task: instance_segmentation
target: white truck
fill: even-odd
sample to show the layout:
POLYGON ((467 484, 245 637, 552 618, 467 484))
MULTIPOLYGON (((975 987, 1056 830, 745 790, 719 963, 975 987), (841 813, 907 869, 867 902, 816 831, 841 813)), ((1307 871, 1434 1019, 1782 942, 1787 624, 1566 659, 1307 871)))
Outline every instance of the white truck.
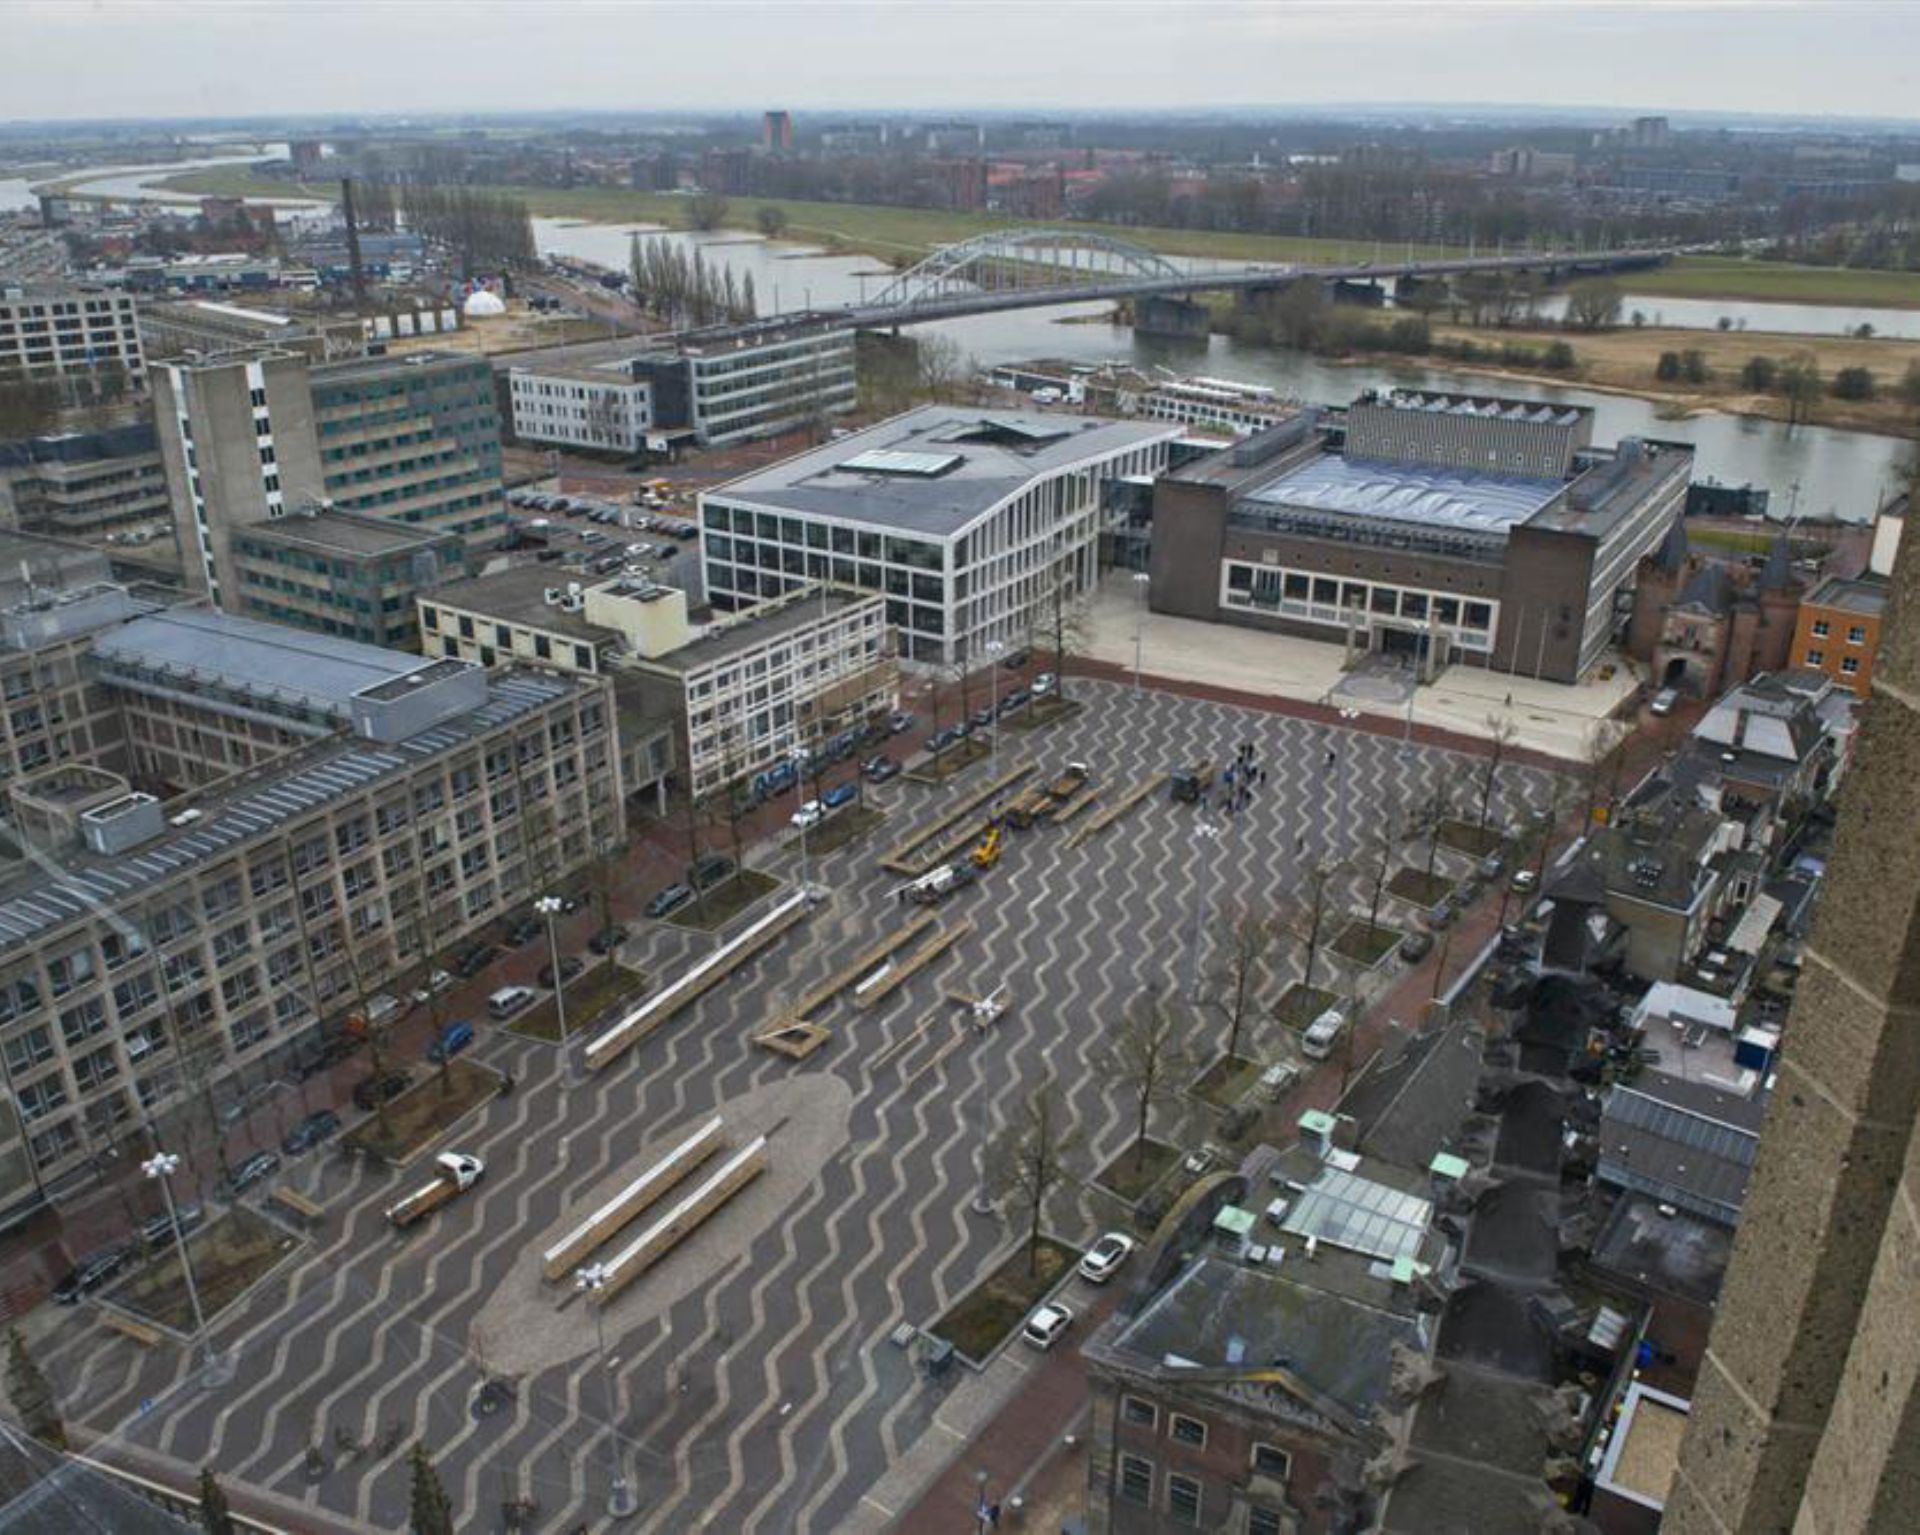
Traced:
POLYGON ((446 1201, 472 1187, 484 1174, 484 1165, 480 1158, 469 1154, 446 1152, 435 1157, 437 1172, 432 1181, 409 1194, 385 1211, 386 1218, 397 1228, 405 1229, 416 1224, 446 1201))
POLYGON ((900 893, 904 899, 920 905, 937 905, 955 891, 973 883, 977 877, 977 870, 970 864, 963 861, 938 867, 901 888, 900 893))

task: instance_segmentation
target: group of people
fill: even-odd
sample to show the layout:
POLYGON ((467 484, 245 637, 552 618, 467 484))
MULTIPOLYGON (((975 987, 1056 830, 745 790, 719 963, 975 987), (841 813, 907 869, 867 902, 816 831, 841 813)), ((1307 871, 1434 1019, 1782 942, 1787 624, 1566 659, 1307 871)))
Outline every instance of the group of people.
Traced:
POLYGON ((1253 743, 1249 742, 1239 746, 1234 762, 1223 771, 1217 798, 1217 808, 1226 816, 1245 810, 1250 804, 1254 789, 1264 784, 1267 770, 1256 760, 1253 743))

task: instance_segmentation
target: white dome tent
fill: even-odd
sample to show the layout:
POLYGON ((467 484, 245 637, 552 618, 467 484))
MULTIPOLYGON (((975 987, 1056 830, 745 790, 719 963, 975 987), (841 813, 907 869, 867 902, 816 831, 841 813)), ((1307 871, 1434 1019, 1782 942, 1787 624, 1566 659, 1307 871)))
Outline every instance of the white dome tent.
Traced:
POLYGON ((498 295, 485 289, 476 289, 464 300, 463 313, 467 319, 495 318, 506 314, 506 305, 498 295))

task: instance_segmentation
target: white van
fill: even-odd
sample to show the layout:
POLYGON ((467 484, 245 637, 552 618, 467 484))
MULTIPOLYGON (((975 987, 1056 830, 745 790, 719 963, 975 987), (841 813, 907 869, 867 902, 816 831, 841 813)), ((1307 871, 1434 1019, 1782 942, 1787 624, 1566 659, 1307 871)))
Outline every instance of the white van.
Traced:
POLYGON ((1296 1083, 1300 1075, 1299 1068, 1291 1063, 1280 1063, 1268 1067, 1261 1075, 1259 1085, 1265 1101, 1272 1103, 1279 1103, 1296 1083))
POLYGON ((1329 1057, 1347 1025, 1346 1016, 1336 1008, 1330 1008, 1317 1017, 1303 1035, 1301 1043, 1302 1053, 1311 1059, 1323 1060, 1329 1057))
POLYGON ((521 1011, 535 1000, 536 994, 531 988, 524 986, 509 986, 495 991, 488 999, 488 1012, 494 1019, 506 1019, 521 1011))

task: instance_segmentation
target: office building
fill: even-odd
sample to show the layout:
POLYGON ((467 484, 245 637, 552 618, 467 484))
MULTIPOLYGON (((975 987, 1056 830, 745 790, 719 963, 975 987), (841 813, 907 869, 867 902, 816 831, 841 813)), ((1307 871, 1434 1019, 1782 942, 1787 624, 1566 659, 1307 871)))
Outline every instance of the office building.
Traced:
POLYGON ((1096 579, 1099 542, 1109 514, 1109 486, 1129 476, 1159 474, 1179 426, 928 405, 752 473, 702 494, 702 555, 709 601, 723 610, 747 607, 822 580, 882 595, 907 660, 941 664, 980 659, 995 643, 1013 649, 1043 629, 1056 603, 1088 589, 1096 579))
POLYGON ((366 331, 358 316, 296 316, 283 311, 203 299, 151 302, 142 308, 139 321, 144 353, 151 362, 245 350, 267 350, 299 353, 314 362, 359 358, 366 353, 366 331))
POLYGON ((457 534, 474 554, 493 542, 505 524, 498 421, 490 368, 484 359, 426 351, 398 357, 313 365, 297 354, 271 353, 164 364, 154 374, 160 435, 189 579, 219 606, 236 606, 233 530, 315 503, 430 531, 457 534))
POLYGON ((1863 699, 1868 696, 1890 590, 1884 577, 1843 578, 1835 576, 1822 581, 1800 601, 1791 648, 1793 665, 1819 670, 1863 699))
POLYGON ((512 368, 508 376, 513 435, 520 441, 633 455, 644 451, 654 422, 651 384, 648 379, 631 377, 616 366, 512 368))
POLYGON ((1380 649, 1417 658, 1424 676, 1453 661, 1573 683, 1587 674, 1615 638, 1617 600, 1682 511, 1693 457, 1690 446, 1626 439, 1612 451, 1590 447, 1592 413, 1581 407, 1405 391, 1362 397, 1346 410, 1338 440, 1313 431, 1304 416, 1164 476, 1153 490, 1150 600, 1153 611, 1328 639, 1355 653, 1380 649))
POLYGON ((283 684, 352 724, 191 797, 162 803, 97 769, 20 787, 44 836, 67 836, 0 883, 0 1026, 9 1091, 0 1109, 0 1218, 16 1218, 92 1174, 91 1159, 203 1091, 224 1103, 278 1075, 314 1025, 363 1005, 363 997, 427 963, 624 834, 608 690, 589 679, 534 673, 488 675, 458 662, 406 660, 412 671, 349 667, 321 675, 291 655, 283 684))
POLYGON ((142 422, 119 427, 61 432, 0 444, 0 523, 68 538, 95 537, 117 529, 155 529, 172 518, 165 470, 153 424, 142 422))
POLYGON ((457 533, 313 506, 309 503, 280 516, 233 529, 231 545, 235 574, 233 612, 393 649, 420 650, 417 595, 466 573, 466 544, 457 533))
POLYGON ((853 330, 843 324, 800 317, 717 327, 673 336, 670 351, 644 353, 631 360, 632 376, 653 381, 653 415, 662 427, 686 425, 703 446, 724 446, 801 428, 853 410, 857 402, 853 330))
POLYGON ((0 284, 0 376, 13 374, 39 378, 83 376, 114 368, 136 384, 144 378, 144 363, 133 295, 119 290, 73 286, 0 284))
POLYGON ((787 151, 793 148, 793 128, 791 114, 784 110, 768 110, 762 116, 762 148, 771 151, 787 151))
POLYGON ((819 751, 840 734, 882 724, 899 703, 899 677, 883 598, 830 588, 801 591, 728 620, 681 646, 656 655, 635 657, 625 668, 642 681, 649 717, 671 721, 684 783, 696 798, 756 777, 792 757, 799 748, 819 751))

